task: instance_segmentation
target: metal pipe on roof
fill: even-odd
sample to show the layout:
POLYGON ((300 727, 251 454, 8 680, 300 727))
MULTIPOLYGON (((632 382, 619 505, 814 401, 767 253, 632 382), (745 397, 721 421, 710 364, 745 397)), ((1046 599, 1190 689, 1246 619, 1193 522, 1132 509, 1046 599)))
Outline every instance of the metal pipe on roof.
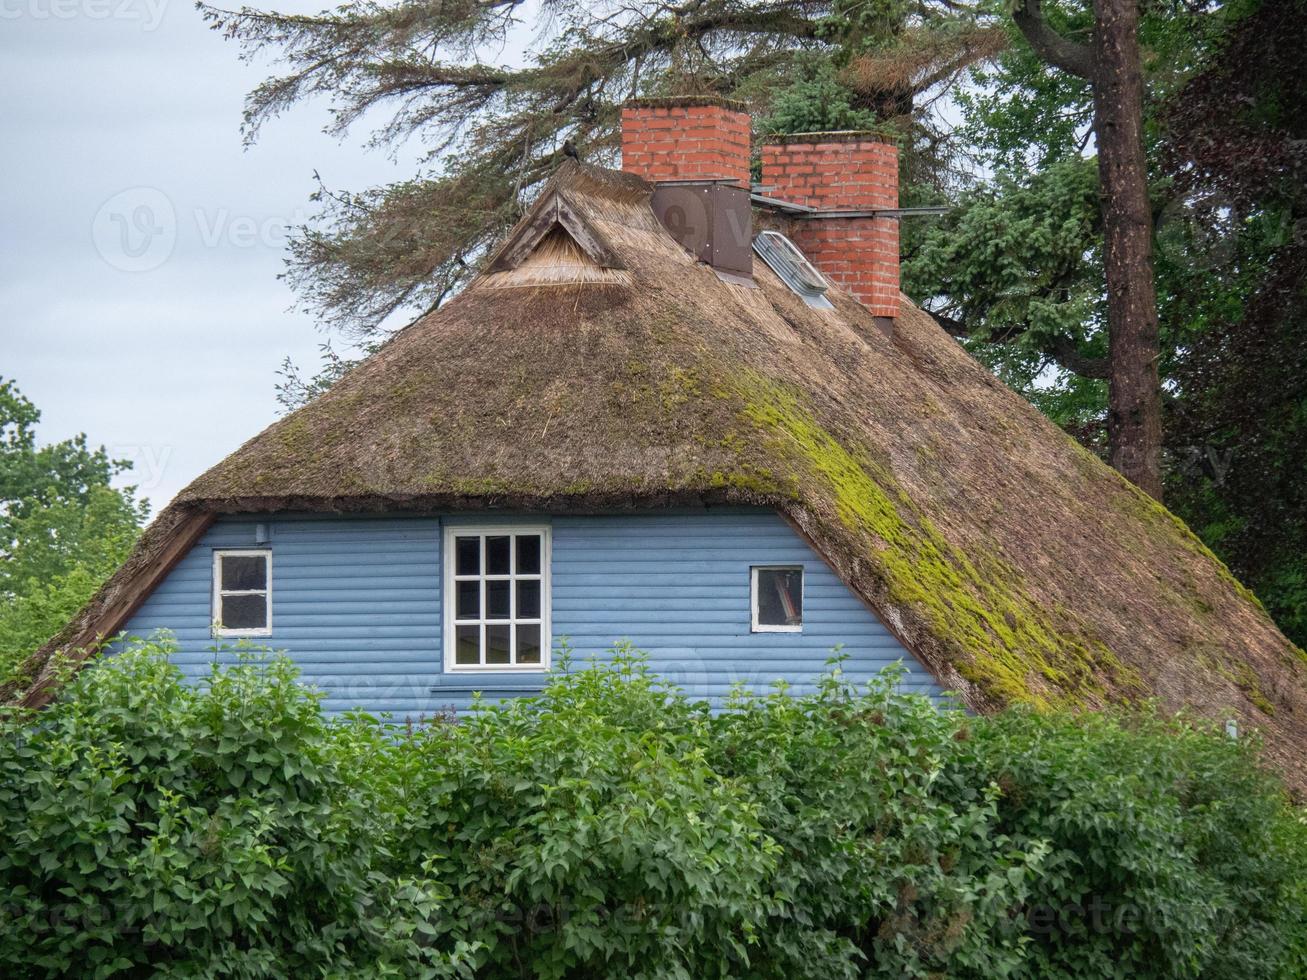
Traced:
POLYGON ((864 210, 820 210, 811 206, 769 197, 755 191, 750 194, 751 202, 759 206, 777 211, 799 215, 806 218, 820 219, 841 218, 886 218, 897 219, 905 217, 942 215, 951 210, 951 205, 928 206, 888 209, 864 210))
POLYGON ((750 196, 751 202, 773 210, 802 214, 813 213, 816 209, 809 206, 768 197, 754 191, 750 196))
POLYGON ((942 215, 952 210, 952 206, 924 206, 920 207, 899 208, 891 209, 831 211, 815 211, 805 216, 809 218, 859 218, 863 217, 896 219, 905 217, 942 215))

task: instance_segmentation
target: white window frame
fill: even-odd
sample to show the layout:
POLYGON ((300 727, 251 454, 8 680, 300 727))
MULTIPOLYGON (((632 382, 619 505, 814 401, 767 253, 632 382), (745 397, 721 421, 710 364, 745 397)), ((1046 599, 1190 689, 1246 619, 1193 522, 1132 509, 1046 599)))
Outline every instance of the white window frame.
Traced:
POLYGON ((551 528, 547 525, 493 524, 446 524, 443 537, 443 607, 444 669, 450 673, 541 673, 550 670, 552 645, 551 528), (538 535, 541 540, 541 569, 538 579, 541 584, 541 607, 539 621, 541 636, 541 662, 537 664, 457 664, 456 659, 456 581, 471 580, 473 576, 457 576, 455 539, 460 536, 482 536, 481 559, 477 578, 482 584, 478 622, 483 630, 488 622, 513 626, 514 646, 518 622, 534 623, 535 619, 519 620, 515 617, 517 600, 516 582, 520 579, 535 580, 536 575, 519 575, 515 573, 516 552, 515 541, 511 548, 512 561, 508 576, 489 576, 493 580, 506 580, 510 582, 510 618, 506 620, 487 620, 485 584, 487 580, 484 537, 506 535, 538 535))
POLYGON ((803 620, 806 615, 806 567, 802 564, 778 564, 770 565, 751 566, 750 574, 751 612, 751 631, 755 633, 801 633, 803 629, 803 620), (792 625, 770 625, 760 623, 759 592, 759 573, 765 571, 798 571, 800 575, 800 623, 792 625))
POLYGON ((273 613, 273 558, 271 549, 254 548, 250 549, 221 549, 213 551, 213 573, 211 618, 213 636, 237 638, 244 637, 264 637, 272 635, 273 613), (222 601, 224 596, 238 596, 242 595, 260 595, 265 597, 266 626, 252 629, 230 629, 222 627, 222 601), (226 557, 264 557, 266 574, 264 590, 222 590, 222 560, 226 557))

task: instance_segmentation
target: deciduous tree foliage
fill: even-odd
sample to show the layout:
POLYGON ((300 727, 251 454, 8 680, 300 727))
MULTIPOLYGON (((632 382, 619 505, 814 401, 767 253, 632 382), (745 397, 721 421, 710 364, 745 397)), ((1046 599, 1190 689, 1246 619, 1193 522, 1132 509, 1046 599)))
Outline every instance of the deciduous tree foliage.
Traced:
POLYGON ((460 977, 783 978, 933 978, 1298 978, 1307 964, 1307 824, 1255 762, 1255 746, 1156 715, 1074 718, 1023 713, 980 719, 896 692, 894 676, 856 691, 833 672, 811 696, 740 697, 721 715, 661 684, 628 649, 607 666, 557 670, 541 696, 483 707, 461 720, 387 729, 366 716, 330 722, 284 660, 225 652, 202 685, 184 686, 161 638, 86 669, 48 710, 0 719, 0 958, 10 976, 460 977))
POLYGON ((110 573, 125 559, 147 514, 146 505, 135 501, 131 490, 114 489, 109 482, 128 465, 109 458, 103 448, 89 449, 85 436, 39 447, 34 431, 41 414, 11 381, 0 381, 0 678, 65 624, 110 573))

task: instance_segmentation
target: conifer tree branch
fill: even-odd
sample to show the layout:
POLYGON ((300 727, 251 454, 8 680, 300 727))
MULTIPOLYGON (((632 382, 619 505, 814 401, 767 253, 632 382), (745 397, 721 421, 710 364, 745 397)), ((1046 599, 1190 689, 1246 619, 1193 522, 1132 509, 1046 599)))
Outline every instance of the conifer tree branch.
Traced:
POLYGON ((1015 23, 1037 54, 1049 64, 1077 77, 1091 81, 1094 77, 1094 62, 1091 48, 1087 45, 1071 41, 1057 32, 1049 22, 1042 6, 1042 0, 1016 0, 1012 15, 1015 23))

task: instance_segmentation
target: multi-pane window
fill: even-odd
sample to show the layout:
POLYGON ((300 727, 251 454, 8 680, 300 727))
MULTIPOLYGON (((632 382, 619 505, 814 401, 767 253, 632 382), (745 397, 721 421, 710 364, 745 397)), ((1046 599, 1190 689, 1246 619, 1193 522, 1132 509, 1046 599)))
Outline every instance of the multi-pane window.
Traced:
POLYGON ((803 598, 803 570, 801 566, 783 567, 753 567, 752 572, 752 628, 754 632, 800 632, 802 628, 803 598))
POLYGON ((265 636, 271 634, 271 552, 266 550, 225 550, 214 552, 213 585, 213 614, 214 632, 216 636, 265 636))
POLYGON ((449 527, 445 535, 446 555, 446 663, 449 670, 506 669, 543 670, 549 665, 549 536, 547 528, 521 528, 501 529, 449 527))

